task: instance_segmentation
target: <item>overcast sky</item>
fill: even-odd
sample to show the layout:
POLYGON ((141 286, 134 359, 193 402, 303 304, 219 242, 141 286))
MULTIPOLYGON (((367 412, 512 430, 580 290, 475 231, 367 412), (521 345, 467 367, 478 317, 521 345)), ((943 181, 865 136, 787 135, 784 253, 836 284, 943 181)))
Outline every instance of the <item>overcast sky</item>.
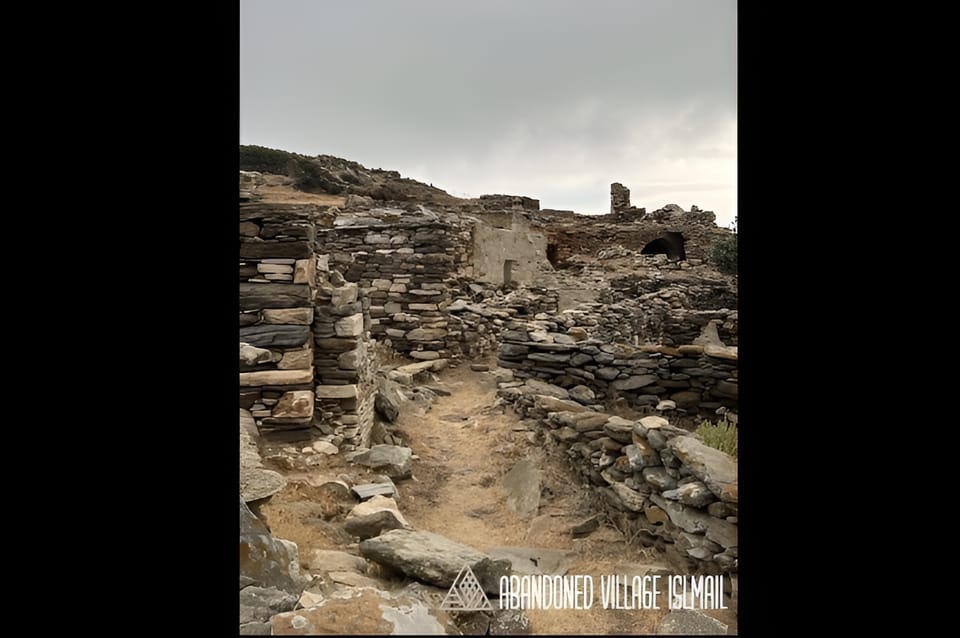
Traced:
POLYGON ((652 210, 673 203, 715 211, 719 225, 726 226, 736 214, 737 36, 736 0, 487 0, 481 1, 432 0, 241 0, 240 69, 240 141, 311 155, 331 154, 433 184, 456 196, 475 197, 486 192, 525 195, 539 199, 542 207, 589 213, 609 213, 609 183, 619 181, 631 190, 632 204, 652 210))

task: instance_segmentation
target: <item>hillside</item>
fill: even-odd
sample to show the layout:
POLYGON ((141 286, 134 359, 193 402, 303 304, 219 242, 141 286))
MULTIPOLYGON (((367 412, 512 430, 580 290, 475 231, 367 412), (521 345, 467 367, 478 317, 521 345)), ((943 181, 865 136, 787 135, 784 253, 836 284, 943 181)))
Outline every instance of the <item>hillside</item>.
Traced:
POLYGON ((405 178, 397 171, 367 168, 356 162, 329 155, 318 155, 314 157, 255 145, 239 145, 239 169, 285 176, 292 180, 292 187, 306 193, 346 196, 352 194, 367 196, 376 200, 409 201, 432 204, 451 204, 462 201, 443 190, 409 178, 405 178))

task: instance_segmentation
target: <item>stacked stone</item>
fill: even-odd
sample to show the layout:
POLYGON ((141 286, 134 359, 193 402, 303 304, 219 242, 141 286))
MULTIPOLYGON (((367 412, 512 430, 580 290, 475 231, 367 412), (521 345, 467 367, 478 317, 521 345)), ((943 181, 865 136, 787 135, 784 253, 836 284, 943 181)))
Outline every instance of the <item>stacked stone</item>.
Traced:
MULTIPOLYGON (((679 232, 683 234, 685 253, 688 261, 708 259, 714 242, 729 235, 731 231, 716 227, 712 220, 713 213, 694 213, 672 213, 668 218, 659 221, 647 215, 638 220, 634 218, 624 219, 622 215, 612 216, 605 215, 597 216, 577 215, 574 219, 540 220, 549 243, 553 244, 557 261, 564 262, 577 255, 597 256, 601 250, 617 244, 627 249, 639 252, 651 241, 664 236, 666 232, 679 232)), ((644 255, 653 258, 657 255, 644 255)))
POLYGON ((606 341, 630 341, 635 334, 638 342, 671 345, 690 343, 699 335, 703 327, 712 320, 719 320, 718 332, 722 341, 729 345, 738 345, 738 331, 737 292, 735 286, 726 281, 687 283, 671 282, 656 278, 631 276, 611 281, 609 290, 600 295, 600 300, 616 310, 600 323, 596 336, 606 341))
POLYGON ((687 431, 673 426, 664 418, 651 416, 635 421, 594 411, 587 407, 592 400, 589 396, 533 380, 519 387, 506 387, 516 384, 504 383, 499 393, 525 416, 535 419, 549 438, 565 450, 573 468, 601 497, 600 501, 613 513, 626 516, 639 528, 642 540, 649 544, 663 542, 669 556, 692 572, 729 573, 737 571, 738 541, 738 498, 737 461, 725 453, 705 445, 687 431))
POLYGON ((481 195, 477 200, 480 206, 481 210, 498 212, 503 211, 540 211, 540 204, 539 200, 524 196, 507 195, 497 194, 481 195))
POLYGON ((316 408, 316 425, 328 438, 331 443, 346 451, 369 445, 373 423, 373 408, 376 364, 368 335, 371 319, 363 306, 370 301, 361 299, 358 284, 340 281, 337 274, 329 274, 329 257, 325 255, 318 260, 320 268, 319 285, 315 303, 313 329, 316 408), (341 285, 334 285, 330 280, 337 280, 341 285))
POLYGON ((308 218, 315 211, 312 207, 294 206, 262 206, 252 204, 241 206, 239 259, 240 353, 240 407, 250 410, 261 429, 294 429, 310 427, 314 414, 314 406, 311 325, 313 321, 313 299, 316 293, 316 256, 314 252, 315 226, 308 218))
POLYGON ((451 286, 456 276, 465 268, 470 250, 470 227, 456 223, 455 218, 383 211, 368 211, 366 215, 340 216, 333 228, 320 231, 319 243, 330 253, 332 266, 342 272, 346 280, 357 284, 370 301, 371 336, 388 341, 394 350, 422 360, 432 360, 458 353, 461 335, 448 321, 444 310, 451 300, 451 286))
POLYGON ((611 214, 617 214, 632 209, 630 198, 630 190, 619 183, 612 183, 610 195, 611 203, 611 214))
POLYGON ((738 410, 737 354, 735 349, 712 346, 684 345, 677 348, 661 345, 636 347, 626 344, 606 344, 594 339, 587 339, 577 326, 562 333, 563 325, 554 320, 544 319, 531 322, 510 321, 501 334, 498 362, 501 367, 511 369, 516 377, 542 379, 564 388, 582 385, 590 390, 598 402, 610 401, 621 396, 637 407, 654 406, 664 399, 674 400, 680 413, 710 415, 720 406, 738 410))

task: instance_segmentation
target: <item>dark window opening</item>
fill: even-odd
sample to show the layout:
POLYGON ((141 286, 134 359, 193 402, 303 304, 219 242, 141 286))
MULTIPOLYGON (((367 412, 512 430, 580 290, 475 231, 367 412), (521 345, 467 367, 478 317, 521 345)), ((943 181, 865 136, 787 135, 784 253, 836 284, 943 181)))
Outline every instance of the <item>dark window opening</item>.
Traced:
POLYGON ((555 269, 558 264, 558 246, 555 244, 547 244, 547 250, 546 255, 549 262, 555 269))
POLYGON ((684 244, 684 239, 681 232, 667 232, 664 236, 647 243, 641 251, 641 254, 666 254, 671 261, 682 260, 686 260, 684 244))

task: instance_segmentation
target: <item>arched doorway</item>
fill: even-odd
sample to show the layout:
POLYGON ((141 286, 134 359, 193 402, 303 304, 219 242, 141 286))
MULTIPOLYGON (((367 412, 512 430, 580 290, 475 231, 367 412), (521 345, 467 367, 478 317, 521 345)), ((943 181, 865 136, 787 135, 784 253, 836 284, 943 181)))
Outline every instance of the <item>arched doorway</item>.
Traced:
POLYGON ((666 232, 663 236, 653 240, 645 245, 641 251, 641 254, 666 254, 671 261, 682 260, 686 260, 684 244, 684 239, 681 232, 666 232))

